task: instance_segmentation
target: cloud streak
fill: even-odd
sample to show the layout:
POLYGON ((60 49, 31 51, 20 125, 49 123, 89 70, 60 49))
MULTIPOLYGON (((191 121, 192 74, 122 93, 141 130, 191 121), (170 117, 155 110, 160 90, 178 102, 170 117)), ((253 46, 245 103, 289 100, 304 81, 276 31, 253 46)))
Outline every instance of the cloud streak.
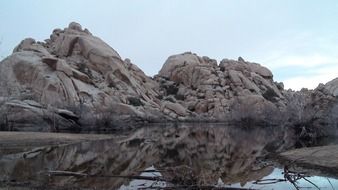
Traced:
POLYGON ((311 68, 315 68, 319 66, 333 65, 338 63, 338 57, 328 55, 324 55, 316 53, 317 54, 299 56, 295 55, 288 56, 284 57, 281 57, 271 65, 271 69, 277 69, 285 67, 296 67, 311 68))

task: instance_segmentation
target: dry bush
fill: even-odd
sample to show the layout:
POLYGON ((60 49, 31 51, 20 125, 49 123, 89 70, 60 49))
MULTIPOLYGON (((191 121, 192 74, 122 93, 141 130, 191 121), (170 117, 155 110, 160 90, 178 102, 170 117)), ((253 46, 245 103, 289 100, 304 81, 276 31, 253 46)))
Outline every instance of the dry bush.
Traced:
POLYGON ((96 128, 100 129, 104 128, 102 129, 112 128, 116 127, 117 123, 117 121, 116 117, 114 113, 115 111, 113 106, 111 105, 107 107, 97 111, 95 118, 95 124, 96 128))
POLYGON ((284 115, 275 105, 270 102, 260 102, 258 103, 253 101, 241 100, 239 99, 234 101, 230 107, 231 114, 230 115, 230 119, 232 122, 236 122, 236 124, 240 124, 247 127, 259 126, 263 126, 263 127, 267 126, 276 125, 282 125, 284 119, 285 119, 284 115))
POLYGON ((0 103, 0 131, 5 131, 9 130, 9 128, 8 113, 5 105, 5 101, 1 100, 0 103))

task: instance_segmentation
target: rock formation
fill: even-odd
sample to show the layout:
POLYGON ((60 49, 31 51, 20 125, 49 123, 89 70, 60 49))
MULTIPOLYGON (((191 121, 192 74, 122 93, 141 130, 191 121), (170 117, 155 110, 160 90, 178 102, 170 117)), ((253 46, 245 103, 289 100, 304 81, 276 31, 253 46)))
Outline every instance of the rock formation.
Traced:
MULTIPOLYGON (((273 81, 271 72, 266 68, 255 63, 245 62, 242 58, 237 61, 225 59, 218 65, 216 61, 207 57, 200 57, 195 54, 189 53, 185 53, 178 55, 170 56, 163 66, 155 80, 160 84, 160 92, 166 101, 171 101, 182 106, 187 109, 186 113, 192 113, 192 115, 203 120, 225 121, 238 120, 251 117, 263 121, 266 116, 275 114, 285 109, 286 103, 281 86, 277 84, 273 81)), ((166 113, 166 107, 164 104, 164 113, 166 113)))
MULTIPOLYGON (((22 130, 26 125, 33 126, 38 130, 44 130, 68 128, 79 128, 79 119, 83 120, 82 123, 87 123, 95 117, 102 121, 118 115, 120 120, 123 116, 138 118, 156 120, 157 117, 164 118, 160 112, 160 105, 157 98, 157 84, 143 73, 139 68, 128 60, 123 61, 118 53, 101 40, 89 33, 87 29, 82 30, 80 24, 72 23, 65 30, 55 29, 49 39, 42 43, 30 38, 24 40, 14 49, 13 54, 1 62, 0 67, 1 77, 1 94, 7 122, 13 129, 22 130), (36 117, 42 121, 30 119, 36 117)), ((90 124, 94 126, 95 122, 90 124)))
POLYGON ((189 52, 169 57, 158 74, 152 78, 148 76, 128 59, 123 60, 117 52, 104 42, 76 23, 70 23, 66 29, 55 29, 49 38, 43 42, 38 42, 31 38, 24 39, 14 50, 13 54, 1 61, 0 66, 0 130, 58 131, 63 130, 76 130, 110 128, 140 123, 173 121, 188 122, 196 121, 213 122, 242 122, 246 125, 271 125, 290 124, 319 126, 332 125, 332 114, 336 108, 335 99, 338 84, 335 80, 312 91, 305 91, 296 92, 283 90, 283 84, 275 82, 270 70, 256 63, 249 62, 240 57, 236 60, 223 59, 219 64, 215 60, 189 52))

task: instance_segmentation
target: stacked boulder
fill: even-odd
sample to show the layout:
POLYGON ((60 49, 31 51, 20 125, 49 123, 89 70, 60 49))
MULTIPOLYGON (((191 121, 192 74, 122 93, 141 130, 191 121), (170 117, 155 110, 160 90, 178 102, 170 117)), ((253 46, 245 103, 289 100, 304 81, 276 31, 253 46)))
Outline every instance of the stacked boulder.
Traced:
POLYGON ((186 108, 186 113, 191 112, 193 115, 202 120, 226 121, 240 119, 250 114, 257 119, 264 119, 266 110, 272 113, 276 113, 285 109, 286 103, 283 93, 283 85, 274 82, 272 73, 266 68, 258 64, 247 62, 240 58, 238 61, 225 59, 218 65, 216 60, 211 59, 207 57, 200 57, 192 53, 189 52, 177 55, 170 56, 155 79, 160 85, 160 91, 164 101, 179 104, 186 108))

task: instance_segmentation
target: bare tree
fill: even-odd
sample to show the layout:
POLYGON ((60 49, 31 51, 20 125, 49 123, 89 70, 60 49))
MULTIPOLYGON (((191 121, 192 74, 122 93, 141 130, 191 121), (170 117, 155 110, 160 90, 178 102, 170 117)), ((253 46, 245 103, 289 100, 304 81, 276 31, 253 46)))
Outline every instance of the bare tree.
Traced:
POLYGON ((9 126, 8 117, 7 108, 6 110, 5 102, 4 100, 0 100, 0 131, 3 131, 8 130, 9 126))
POLYGON ((113 105, 111 105, 106 108, 99 110, 97 110, 95 121, 95 123, 96 127, 101 128, 111 128, 115 126, 116 124, 116 117, 114 115, 115 109, 113 105))
MULTIPOLYGON (((10 124, 8 116, 8 108, 6 105, 10 98, 10 88, 9 88, 7 80, 0 77, 0 130, 11 130, 10 124)), ((1 73, 0 73, 1 76, 3 74, 1 73)))

